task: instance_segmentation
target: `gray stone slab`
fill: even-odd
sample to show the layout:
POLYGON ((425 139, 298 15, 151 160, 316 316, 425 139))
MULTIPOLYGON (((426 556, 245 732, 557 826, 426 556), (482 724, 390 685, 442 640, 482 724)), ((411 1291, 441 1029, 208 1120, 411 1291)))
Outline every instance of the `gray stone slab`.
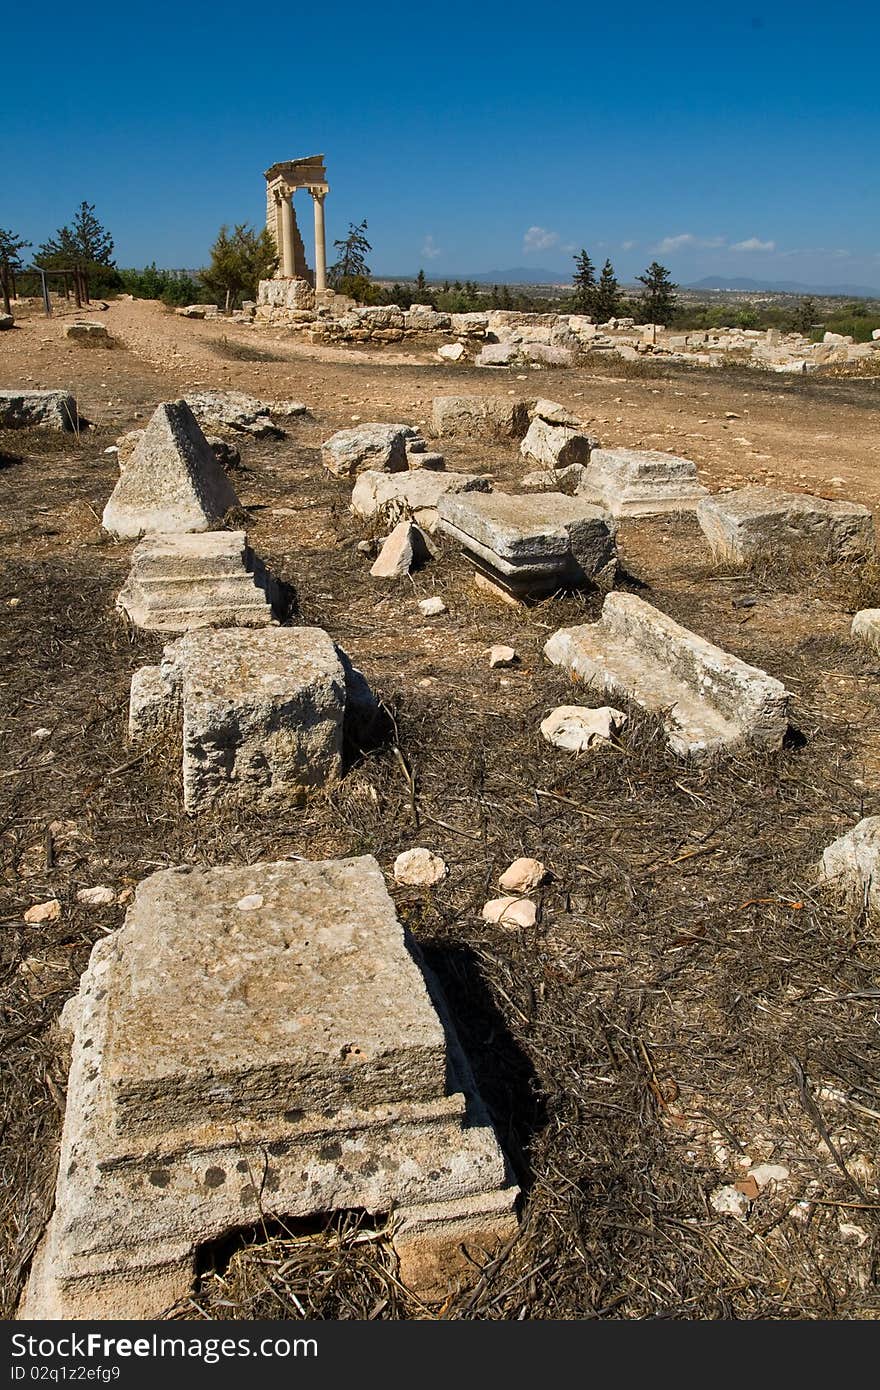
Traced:
POLYGON ((235 491, 207 442, 187 403, 183 399, 158 406, 133 452, 104 510, 102 524, 107 531, 120 538, 136 538, 143 534, 196 532, 209 530, 222 520, 227 511, 239 505, 235 491))
POLYGON ((80 422, 75 398, 68 392, 60 390, 49 391, 29 390, 1 390, 0 395, 0 429, 44 427, 67 432, 76 431, 80 422))
POLYGON ((321 456, 324 467, 335 476, 350 477, 365 469, 394 473, 408 468, 407 444, 419 434, 412 426, 374 422, 340 430, 321 444, 321 456))
POLYGON ((792 494, 759 487, 749 487, 705 499, 698 505, 697 518, 715 555, 741 562, 762 554, 766 556, 812 554, 833 560, 865 559, 875 553, 875 535, 872 514, 866 506, 848 501, 831 500, 805 494, 792 494))
POLYGON ((648 515, 695 510, 701 499, 708 497, 707 490, 698 482, 696 464, 690 460, 661 452, 619 448, 610 449, 594 448, 583 481, 584 492, 597 496, 615 517, 648 515))
POLYGON ((434 434, 438 436, 477 440, 522 439, 528 429, 530 401, 512 399, 506 396, 441 396, 433 398, 432 421, 434 434))
POLYGON ((554 492, 525 496, 494 492, 488 495, 472 494, 446 495, 439 502, 439 529, 454 528, 455 538, 468 537, 503 561, 513 564, 530 564, 556 561, 563 567, 572 555, 592 572, 606 563, 614 553, 614 526, 604 511, 584 499, 554 492))
POLYGON ((380 517, 389 522, 394 522, 405 516, 411 516, 428 530, 433 530, 437 520, 437 508, 440 497, 449 493, 480 491, 491 491, 491 481, 487 476, 419 468, 392 474, 372 469, 364 470, 358 477, 352 493, 351 505, 353 513, 365 519, 380 517))
POLYGON ((277 590, 259 557, 254 554, 243 531, 225 531, 180 535, 156 535, 145 538, 134 548, 129 576, 116 602, 135 625, 148 631, 179 632, 206 626, 262 626, 275 621, 271 599, 277 590))
POLYGON ((779 749, 788 726, 788 704, 790 697, 781 682, 686 629, 633 594, 613 593, 606 597, 599 622, 556 631, 543 648, 549 661, 567 668, 577 679, 597 689, 628 697, 646 709, 661 716, 671 750, 682 756, 698 756, 745 741, 767 749, 779 749))
POLYGON ((867 903, 875 914, 880 910, 880 816, 865 817, 824 850, 819 868, 820 877, 833 881, 850 897, 867 903))

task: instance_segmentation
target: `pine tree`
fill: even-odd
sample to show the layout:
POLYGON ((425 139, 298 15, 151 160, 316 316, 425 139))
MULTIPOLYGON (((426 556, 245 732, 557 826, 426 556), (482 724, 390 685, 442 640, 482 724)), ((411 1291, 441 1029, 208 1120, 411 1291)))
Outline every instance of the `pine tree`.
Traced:
POLYGON ((595 269, 586 250, 582 248, 574 257, 576 269, 573 279, 574 290, 573 305, 575 312, 587 315, 595 315, 596 282, 595 269))
POLYGON ((114 240, 95 215, 95 206, 83 201, 75 214, 72 225, 59 228, 55 236, 40 246, 36 259, 38 264, 50 269, 53 263, 82 267, 97 266, 111 267, 115 265, 113 258, 114 240))
POLYGON ((211 250, 211 264, 200 272, 201 281, 214 295, 225 297, 226 311, 243 298, 255 298, 258 282, 271 274, 277 263, 277 249, 267 229, 263 228, 259 233, 245 224, 237 224, 230 235, 227 225, 222 226, 211 250))
POLYGON ((367 220, 359 224, 349 223, 349 235, 344 239, 334 241, 334 247, 338 253, 338 260, 328 268, 328 277, 333 288, 339 289, 342 281, 355 277, 368 278, 371 273, 365 259, 367 253, 373 249, 366 236, 367 220))
POLYGON ((645 291, 639 301, 640 316, 644 322, 664 325, 668 325, 673 315, 677 302, 674 292, 677 287, 671 280, 669 270, 655 261, 648 268, 645 274, 638 277, 639 282, 645 286, 645 291))
POLYGON ((11 313, 10 295, 11 281, 15 272, 21 269, 23 264, 20 252, 31 244, 9 229, 0 229, 0 290, 2 294, 5 314, 11 313))
MULTIPOLYGON (((416 291, 420 296, 427 294, 427 283, 424 270, 420 268, 417 278, 416 285, 416 291)), ((418 302, 424 302, 421 298, 418 302)))
POLYGON ((813 297, 807 296, 800 301, 793 314, 793 324, 794 330, 806 336, 811 333, 818 313, 813 297))
POLYGON ((619 286, 610 260, 606 258, 594 296, 594 310, 596 321, 600 323, 605 323, 611 319, 619 316, 621 304, 621 296, 619 286))

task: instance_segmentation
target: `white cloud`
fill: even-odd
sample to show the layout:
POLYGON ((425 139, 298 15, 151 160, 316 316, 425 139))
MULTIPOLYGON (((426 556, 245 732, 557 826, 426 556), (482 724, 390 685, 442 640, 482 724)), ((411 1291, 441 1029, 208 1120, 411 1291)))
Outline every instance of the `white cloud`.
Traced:
POLYGON ((792 248, 778 253, 783 257, 815 256, 828 257, 836 259, 843 259, 851 256, 853 252, 844 248, 808 247, 806 248, 792 248))
POLYGON ((421 250, 421 254, 423 258, 431 260, 443 255, 441 248, 437 247, 431 234, 426 234, 421 250))
POLYGON ((627 240, 621 243, 621 250, 628 251, 635 248, 638 244, 638 242, 634 240, 627 240))
POLYGON ((718 248, 725 245, 725 237, 701 237, 691 233, 685 233, 666 237, 653 248, 656 253, 673 253, 687 249, 701 249, 718 248))
POLYGON ((763 241, 758 238, 753 236, 740 242, 733 244, 730 249, 742 252, 773 252, 776 248, 776 243, 772 240, 763 241))
POLYGON ((558 233, 539 226, 530 226, 524 235, 523 244, 523 252, 543 251, 556 247, 561 239, 558 233))

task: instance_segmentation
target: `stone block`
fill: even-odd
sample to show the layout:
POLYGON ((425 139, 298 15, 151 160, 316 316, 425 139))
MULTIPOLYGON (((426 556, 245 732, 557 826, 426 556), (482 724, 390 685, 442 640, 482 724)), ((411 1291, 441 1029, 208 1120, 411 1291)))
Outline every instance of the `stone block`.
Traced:
POLYGON ((485 338, 488 324, 488 314, 481 312, 470 312, 468 313, 451 314, 450 319, 451 332, 466 337, 485 338))
POLYGON ((460 343, 442 345, 437 350, 437 355, 441 360, 455 363, 460 361, 465 357, 466 353, 464 346, 460 343))
POLYGON ((524 342, 521 346, 521 355, 532 365, 547 367, 568 367, 575 365, 577 353, 570 347, 530 342, 524 342))
POLYGON ((788 726, 789 693, 779 681, 694 634, 633 594, 614 593, 607 595, 599 622, 557 631, 544 646, 545 655, 554 664, 567 668, 578 681, 628 699, 661 717, 669 746, 678 756, 697 757, 746 741, 768 750, 779 749, 788 726))
POLYGON ((622 448, 610 449, 595 448, 590 456, 589 467, 583 481, 583 491, 598 498, 615 517, 640 516, 695 510, 700 500, 708 496, 707 490, 697 481, 697 468, 692 461, 658 451, 646 451, 622 448))
POLYGON ((440 497, 449 493, 477 491, 491 492, 490 480, 484 476, 420 468, 392 474, 367 469, 358 476, 352 495, 351 507, 355 514, 365 519, 381 518, 387 522, 395 522, 403 517, 411 517, 421 526, 430 531, 435 529, 437 522, 437 508, 440 497))
MULTIPOLYGON (((274 406, 240 391, 205 391, 191 393, 186 398, 186 402, 201 427, 206 430, 226 430, 233 433, 244 433, 256 438, 285 438, 285 431, 276 425, 271 418, 274 406)), ((298 403, 283 403, 280 414, 306 413, 306 407, 298 403), (294 412, 286 408, 290 405, 297 405, 298 409, 294 412)))
POLYGON ((173 533, 206 531, 219 522, 230 508, 238 507, 238 499, 224 471, 216 459, 186 401, 181 399, 158 407, 133 452, 104 510, 102 524, 106 530, 117 537, 134 538, 146 533, 173 533))
POLYGON ((854 615, 851 626, 851 636, 855 639, 863 642, 880 650, 880 609, 875 608, 860 610, 854 615))
POLYGON ((453 437, 478 441, 519 440, 526 434, 529 424, 529 401, 512 399, 506 396, 441 396, 433 398, 432 421, 434 434, 440 437, 453 437))
POLYGON ((598 443, 597 439, 582 432, 580 426, 574 428, 567 424, 549 422, 536 415, 520 445, 521 455, 526 459, 532 459, 552 470, 564 469, 572 465, 586 465, 590 462, 591 451, 598 443))
POLYGON ((261 559, 253 553, 242 530, 183 535, 153 535, 141 541, 133 551, 129 576, 117 599, 117 607, 125 612, 133 624, 145 630, 180 632, 203 626, 262 626, 275 621, 271 600, 278 595, 261 559))
POLYGON ((880 816, 862 818, 852 829, 824 849, 819 869, 820 877, 835 881, 847 895, 867 904, 875 914, 880 910, 880 816))
POLYGON ((0 429, 44 427, 69 432, 77 430, 81 422, 78 414, 76 400, 69 392, 60 390, 41 391, 0 390, 0 429))
POLYGON ((481 368, 507 368, 515 364, 519 359, 519 353, 516 345, 504 343, 486 344, 475 357, 475 366, 481 368))
POLYGON ((808 553, 835 561, 867 558, 875 553, 874 523, 870 510, 861 504, 827 499, 803 494, 790 494, 759 487, 748 488, 703 499, 697 509, 697 517, 715 556, 742 563, 757 555, 775 556, 808 553))
POLYGON ((320 448, 323 466, 336 477, 352 477, 363 469, 379 470, 390 472, 402 471, 408 467, 407 442, 418 433, 412 427, 399 424, 387 424, 375 422, 342 429, 325 441, 320 448))
POLYGON ((443 1297, 462 1275, 461 1245, 490 1252, 515 1233, 516 1189, 449 1018, 441 991, 399 922, 376 860, 367 856, 321 863, 289 862, 161 871, 141 882, 123 928, 97 943, 80 984, 54 1213, 34 1262, 19 1316, 37 1319, 155 1318, 191 1291, 199 1246, 245 1226, 355 1208, 390 1216, 404 1280, 424 1297, 443 1297))
POLYGON ((406 326, 410 331, 419 332, 448 331, 451 327, 451 318, 448 313, 435 311, 430 305, 424 305, 412 304, 404 316, 406 326))
POLYGON ((66 327, 65 332, 66 338, 87 347, 94 347, 109 348, 114 346, 114 341, 104 324, 90 322, 74 322, 66 327))

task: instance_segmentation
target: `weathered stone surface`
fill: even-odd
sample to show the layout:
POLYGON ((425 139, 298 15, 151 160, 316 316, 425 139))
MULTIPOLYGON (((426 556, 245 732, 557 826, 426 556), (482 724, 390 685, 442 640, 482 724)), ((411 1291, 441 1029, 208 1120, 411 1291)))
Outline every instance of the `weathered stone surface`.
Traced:
POLYGON ((322 863, 283 863, 162 871, 141 882, 123 928, 95 946, 70 1021, 75 1028, 54 1215, 36 1257, 20 1314, 24 1318, 151 1318, 190 1291, 198 1246, 243 1225, 354 1208, 394 1215, 403 1278, 424 1295, 455 1280, 462 1265, 456 1244, 490 1250, 515 1232, 515 1187, 448 1017, 441 992, 397 919, 377 861, 366 857, 322 863))
POLYGON ((398 523, 383 543, 380 553, 370 570, 371 576, 381 578, 397 578, 409 573, 413 567, 428 558, 429 552, 423 536, 418 526, 407 520, 398 523))
POLYGON ((107 348, 114 346, 114 341, 104 325, 92 322, 74 322, 65 328, 65 337, 84 346, 107 348))
POLYGON ((477 440, 522 439, 529 426, 529 401, 516 400, 506 396, 441 396, 434 398, 432 415, 433 429, 437 436, 477 440))
POLYGON ((534 926, 537 918, 536 904, 527 898, 522 898, 511 895, 506 895, 486 902, 482 910, 482 919, 488 922, 509 926, 517 926, 526 928, 534 926))
POLYGON ((75 431, 80 423, 75 399, 68 391, 10 390, 0 390, 0 429, 45 427, 62 431, 75 431))
POLYGON ((789 694, 780 682, 701 638, 632 594, 612 593, 605 598, 601 618, 597 623, 559 630, 545 644, 544 653, 551 662, 568 668, 577 679, 595 688, 623 694, 662 718, 670 749, 682 756, 697 756, 746 741, 767 749, 779 749, 788 726, 789 694))
POLYGON ((574 365, 577 357, 576 352, 571 348, 563 346, 530 342, 523 342, 520 350, 523 357, 532 364, 548 367, 566 367, 574 365))
POLYGON ((519 658, 514 648, 504 644, 496 644, 486 650, 489 657, 489 664, 491 668, 506 668, 514 666, 519 662, 519 658))
POLYGON ((370 423, 340 430, 321 445, 322 462, 329 472, 340 477, 353 476, 364 469, 389 472, 402 471, 408 467, 407 441, 418 433, 412 427, 399 424, 370 423))
POLYGON ((540 591, 551 592, 563 584, 581 585, 615 562, 616 554, 614 527, 606 513, 583 499, 552 492, 528 497, 495 492, 485 496, 477 494, 445 495, 438 504, 439 529, 460 543, 466 556, 485 577, 508 588, 517 596, 536 596, 540 591))
POLYGON ((702 499, 708 497, 707 490, 698 483, 696 466, 692 461, 661 452, 620 448, 606 449, 595 447, 590 457, 588 470, 584 477, 580 488, 584 493, 595 497, 616 517, 647 515, 694 510, 702 499))
POLYGON ((598 444, 597 439, 565 424, 550 423, 539 417, 534 417, 520 445, 520 452, 525 459, 532 459, 552 470, 564 469, 572 465, 586 466, 590 462, 591 452, 598 444))
POLYGON ((851 637, 874 647, 880 650, 880 609, 875 608, 861 610, 854 615, 851 626, 851 637))
POLYGON ((405 326, 414 332, 447 331, 451 328, 451 316, 447 313, 435 310, 429 305, 412 304, 404 316, 405 326))
POLYGON ((750 487, 704 499, 698 506, 697 518, 715 555, 741 562, 760 554, 776 555, 812 552, 832 560, 865 558, 875 551, 875 531, 870 509, 860 504, 827 499, 803 494, 789 494, 759 487, 750 487))
POLYGON ((498 882, 501 888, 507 892, 514 893, 528 893, 541 885, 547 876, 546 866, 542 862, 530 857, 519 857, 500 875, 498 882))
MULTIPOLYGON (((272 421, 273 405, 238 391, 206 391, 188 394, 185 401, 204 430, 226 429, 234 433, 245 433, 257 438, 285 438, 285 432, 272 421)), ((300 403, 284 402, 280 414, 305 414, 307 409, 300 403), (290 406, 298 406, 297 410, 289 410, 290 406)))
POLYGON ((419 609, 423 616, 428 617, 440 616, 448 611, 447 606, 443 599, 438 595, 434 595, 419 601, 418 605, 419 609))
POLYGON ((354 513, 366 519, 381 517, 390 522, 395 522, 402 517, 409 516, 426 529, 433 532, 437 523, 437 507, 440 497, 449 493, 477 491, 490 492, 491 481, 485 476, 453 472, 416 469, 401 473, 390 474, 367 469, 359 475, 352 494, 351 506, 354 513))
POLYGON ((135 625, 146 630, 180 632, 203 626, 261 626, 274 622, 271 595, 275 589, 260 558, 254 554, 243 531, 224 531, 185 535, 151 535, 140 542, 133 551, 129 576, 116 602, 135 625))
MULTIPOLYGON (((559 403, 543 398, 538 398, 530 408, 529 415, 531 420, 540 419, 550 424, 564 425, 577 430, 582 428, 581 421, 575 414, 559 403)), ((598 442, 592 447, 598 447, 598 442)))
POLYGON ((443 345, 437 349, 437 355, 442 361, 459 362, 467 355, 463 344, 459 343, 443 345))
POLYGON ((861 819, 852 829, 836 840, 824 850, 819 868, 820 877, 834 881, 850 895, 866 902, 874 912, 880 911, 880 815, 861 819))
POLYGON ((314 311, 316 303, 316 294, 309 282, 302 278, 285 277, 259 281, 257 304, 258 308, 279 309, 293 311, 314 311))
POLYGON ((559 706, 541 722, 540 729, 542 736, 554 746, 568 751, 583 752, 595 746, 609 743, 614 732, 626 724, 626 714, 612 707, 559 706))
POLYGON ((504 343, 491 343, 483 346, 474 359, 476 368, 508 368, 518 362, 519 354, 516 345, 504 343))
POLYGON ((197 629, 165 649, 161 666, 144 668, 133 677, 129 727, 132 737, 145 737, 182 717, 184 807, 197 813, 220 801, 263 804, 296 804, 313 788, 333 782, 341 775, 343 727, 346 705, 346 674, 340 654, 326 632, 318 628, 271 627, 260 629, 197 629))
POLYGON ((448 875, 448 867, 442 858, 426 848, 418 847, 403 852, 395 859, 393 870, 395 881, 408 886, 433 886, 448 875))
POLYGON ((488 317, 486 313, 476 311, 467 313, 451 314, 450 319, 451 331, 461 336, 480 338, 485 337, 488 324, 488 317))
POLYGON ((172 533, 205 531, 222 519, 228 509, 238 506, 238 499, 224 471, 217 461, 185 400, 178 400, 158 407, 133 452, 104 510, 102 522, 106 530, 119 537, 136 537, 145 533, 172 533))

